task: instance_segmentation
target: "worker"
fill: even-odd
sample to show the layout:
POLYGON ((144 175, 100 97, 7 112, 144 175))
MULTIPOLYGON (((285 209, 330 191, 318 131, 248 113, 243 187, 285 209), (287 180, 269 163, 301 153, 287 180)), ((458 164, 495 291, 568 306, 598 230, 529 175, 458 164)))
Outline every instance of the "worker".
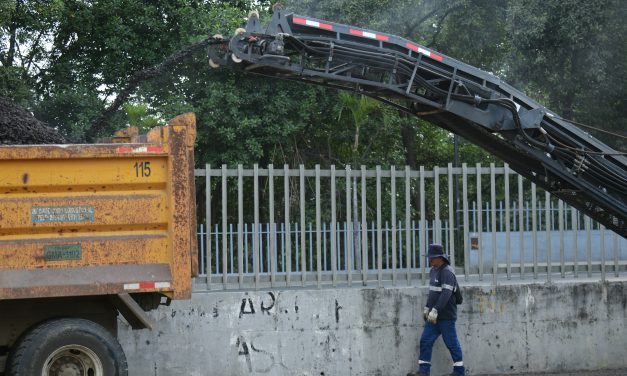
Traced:
POLYGON ((454 290, 458 288, 454 269, 450 266, 450 262, 441 245, 432 243, 428 248, 428 257, 431 268, 429 292, 426 305, 423 311, 423 316, 425 323, 420 342, 419 371, 407 376, 426 376, 430 374, 432 353, 432 349, 435 341, 441 334, 445 344, 449 351, 453 360, 453 371, 451 375, 462 376, 465 372, 462 357, 462 349, 456 331, 455 324, 457 317, 456 300, 454 290))

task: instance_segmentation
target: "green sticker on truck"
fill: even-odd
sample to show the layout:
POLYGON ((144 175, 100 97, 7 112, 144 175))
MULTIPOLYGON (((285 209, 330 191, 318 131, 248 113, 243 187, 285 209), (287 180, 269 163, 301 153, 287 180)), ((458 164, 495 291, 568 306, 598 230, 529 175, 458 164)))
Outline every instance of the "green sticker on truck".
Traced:
POLYGON ((80 260, 82 256, 81 244, 64 244, 62 245, 48 245, 44 246, 44 257, 45 261, 55 261, 76 260, 80 260))
POLYGON ((31 219, 33 223, 52 222, 94 222, 94 206, 84 205, 82 206, 35 206, 31 207, 31 219))

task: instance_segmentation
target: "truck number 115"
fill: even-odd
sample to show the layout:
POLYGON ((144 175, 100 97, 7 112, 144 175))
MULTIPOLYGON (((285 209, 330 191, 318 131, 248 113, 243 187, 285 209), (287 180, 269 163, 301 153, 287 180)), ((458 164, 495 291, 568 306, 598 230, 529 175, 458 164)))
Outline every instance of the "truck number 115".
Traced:
POLYGON ((150 162, 148 161, 143 161, 141 162, 135 162, 134 166, 136 175, 136 177, 148 177, 151 175, 150 162))

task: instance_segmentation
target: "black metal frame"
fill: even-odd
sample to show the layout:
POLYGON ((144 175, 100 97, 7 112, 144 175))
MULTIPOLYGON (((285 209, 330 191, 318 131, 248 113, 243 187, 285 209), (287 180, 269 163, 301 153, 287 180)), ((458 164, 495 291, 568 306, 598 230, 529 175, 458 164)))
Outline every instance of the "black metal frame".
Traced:
POLYGON ((245 32, 239 32, 232 38, 210 47, 209 54, 213 63, 257 74, 327 86, 367 95, 457 134, 492 153, 511 165, 514 170, 621 235, 627 238, 627 158, 542 106, 493 75, 399 37, 312 18, 283 13, 277 9, 264 32, 256 15, 251 13, 245 32))

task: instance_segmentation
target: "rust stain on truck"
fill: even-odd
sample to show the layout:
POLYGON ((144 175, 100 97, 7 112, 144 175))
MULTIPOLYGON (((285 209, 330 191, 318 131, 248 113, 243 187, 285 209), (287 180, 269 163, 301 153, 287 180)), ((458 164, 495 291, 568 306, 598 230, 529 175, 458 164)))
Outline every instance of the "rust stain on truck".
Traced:
POLYGON ((77 145, 0 146, 0 279, 0 300, 71 296, 112 295, 127 293, 157 292, 175 299, 190 298, 192 277, 197 275, 195 223, 195 196, 193 147, 196 135, 195 114, 189 113, 174 118, 167 126, 156 128, 141 136, 134 133, 112 138, 109 143, 77 145))

